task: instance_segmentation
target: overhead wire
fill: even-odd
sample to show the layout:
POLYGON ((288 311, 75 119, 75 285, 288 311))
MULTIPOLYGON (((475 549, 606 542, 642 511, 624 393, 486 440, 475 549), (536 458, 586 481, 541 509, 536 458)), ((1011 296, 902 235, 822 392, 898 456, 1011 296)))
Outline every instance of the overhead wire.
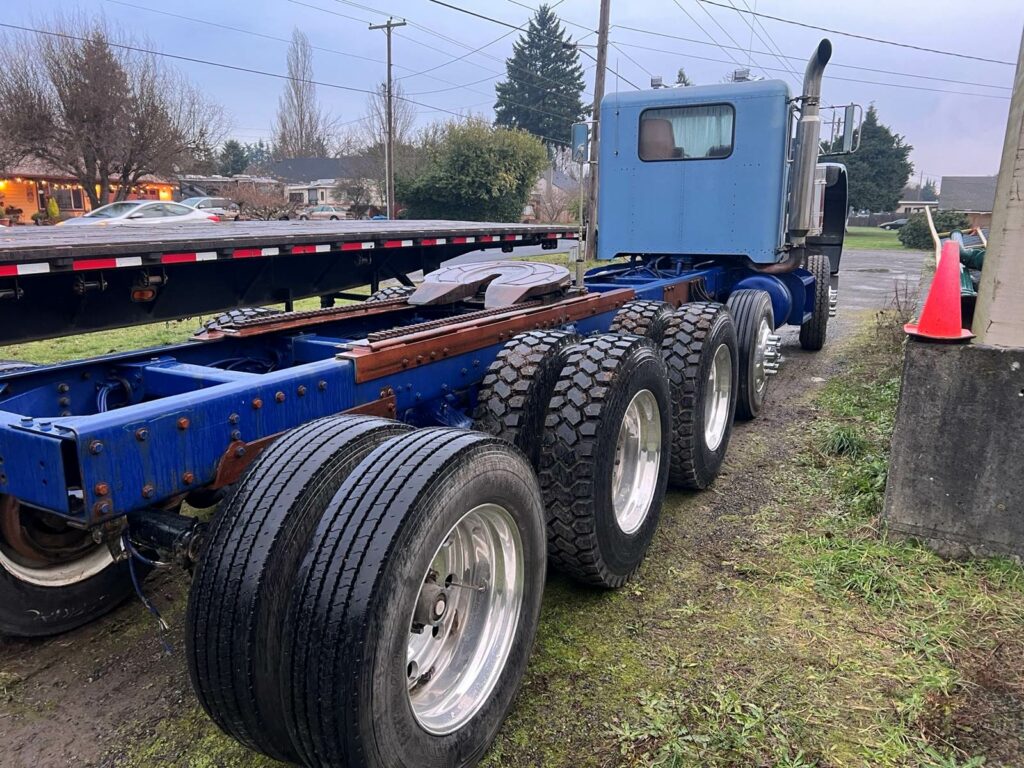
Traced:
MULTIPOLYGON (((912 44, 894 41, 822 26, 794 20, 754 11, 747 9, 740 12, 783 23, 867 41, 882 44, 934 54, 1004 65, 1016 66, 1016 62, 993 59, 964 53, 940 50, 912 44)), ((731 7, 714 0, 695 0, 699 3, 727 8, 731 7)))

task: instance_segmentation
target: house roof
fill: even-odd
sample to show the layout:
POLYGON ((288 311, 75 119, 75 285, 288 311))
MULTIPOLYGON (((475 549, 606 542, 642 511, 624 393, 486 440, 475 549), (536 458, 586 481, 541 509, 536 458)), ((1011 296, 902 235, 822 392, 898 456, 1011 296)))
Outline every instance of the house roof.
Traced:
POLYGON ((318 158, 314 157, 285 159, 271 162, 267 168, 268 174, 287 183, 298 184, 308 183, 315 180, 365 178, 371 175, 371 164, 367 157, 356 156, 333 158, 318 158))
POLYGON ((943 210, 952 210, 966 212, 991 212, 994 207, 997 176, 942 176, 939 199, 939 208, 943 210))
MULTIPOLYGON (((26 157, 16 163, 12 164, 3 175, 7 178, 16 177, 47 179, 57 179, 72 182, 77 180, 72 174, 55 167, 42 159, 30 157, 26 157)), ((173 184, 173 182, 147 173, 139 179, 139 183, 162 184, 173 184)), ((117 182, 120 178, 118 174, 111 174, 111 180, 117 182)))

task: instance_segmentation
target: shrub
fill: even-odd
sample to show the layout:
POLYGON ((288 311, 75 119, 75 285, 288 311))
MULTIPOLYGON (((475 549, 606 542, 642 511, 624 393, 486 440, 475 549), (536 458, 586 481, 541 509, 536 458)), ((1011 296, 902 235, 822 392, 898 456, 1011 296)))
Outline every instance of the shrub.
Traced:
MULTIPOLYGON (((933 244, 926 217, 924 213, 915 213, 909 217, 907 223, 899 230, 899 240, 905 247, 910 248, 929 250, 933 248, 933 244)), ((954 211, 937 211, 932 214, 936 229, 940 234, 948 232, 954 229, 964 229, 968 227, 969 221, 966 214, 954 211)))

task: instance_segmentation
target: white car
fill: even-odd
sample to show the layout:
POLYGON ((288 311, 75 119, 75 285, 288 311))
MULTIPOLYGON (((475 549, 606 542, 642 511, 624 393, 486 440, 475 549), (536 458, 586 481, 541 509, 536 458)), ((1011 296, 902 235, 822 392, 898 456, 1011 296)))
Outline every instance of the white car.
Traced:
POLYGON ((182 223, 205 223, 221 221, 218 216, 173 202, 136 200, 117 202, 102 206, 80 217, 71 218, 62 222, 57 226, 81 226, 86 225, 109 226, 143 226, 182 223))
POLYGON ((217 215, 223 221, 232 220, 237 222, 240 218, 240 208, 238 204, 228 198, 218 197, 191 197, 181 201, 181 204, 194 208, 205 213, 217 215))

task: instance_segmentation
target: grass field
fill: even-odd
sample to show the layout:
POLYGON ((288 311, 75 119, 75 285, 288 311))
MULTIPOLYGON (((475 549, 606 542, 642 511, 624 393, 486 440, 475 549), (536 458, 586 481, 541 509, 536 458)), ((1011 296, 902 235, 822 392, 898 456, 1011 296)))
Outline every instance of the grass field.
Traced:
POLYGON ((903 250, 904 246, 900 242, 898 238, 898 231, 891 231, 883 230, 877 227, 849 227, 844 242, 844 248, 856 250, 903 250))

